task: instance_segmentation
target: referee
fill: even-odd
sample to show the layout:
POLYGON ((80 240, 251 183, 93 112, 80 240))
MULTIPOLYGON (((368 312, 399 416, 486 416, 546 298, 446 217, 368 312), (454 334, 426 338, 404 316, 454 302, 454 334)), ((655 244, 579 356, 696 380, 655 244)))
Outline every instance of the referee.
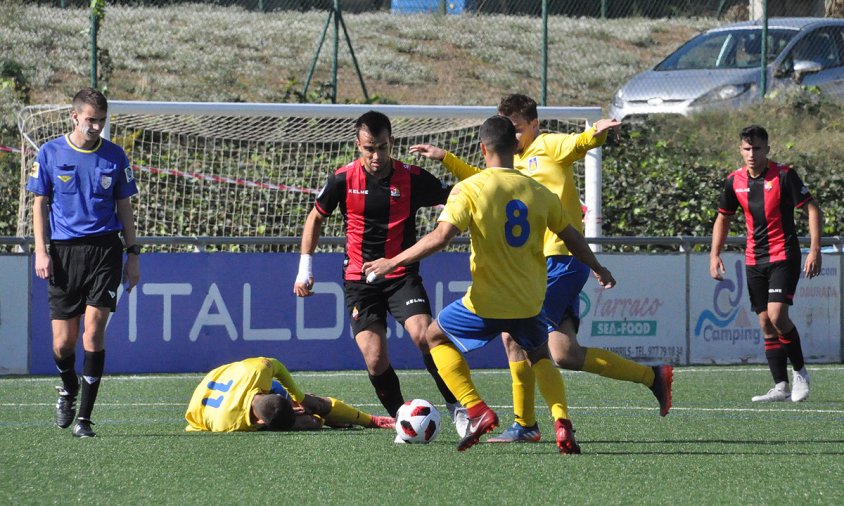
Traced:
POLYGON ((73 97, 71 115, 73 131, 44 144, 39 151, 28 181, 27 190, 34 194, 33 227, 35 246, 35 272, 38 277, 49 281, 48 290, 53 339, 53 354, 63 385, 57 386, 58 396, 54 423, 61 428, 69 427, 74 422, 76 397, 81 393, 78 417, 72 431, 74 437, 94 437, 91 416, 104 368, 104 336, 109 314, 115 311, 117 291, 122 278, 129 292, 138 282, 140 275, 139 258, 140 246, 136 244, 136 237, 131 196, 138 192, 129 160, 121 147, 100 137, 107 118, 107 101, 103 94, 93 88, 84 88, 73 97), (81 319, 84 356, 81 385, 75 369, 76 345, 80 331, 81 319), (123 261, 124 243, 127 256, 125 267, 123 261))

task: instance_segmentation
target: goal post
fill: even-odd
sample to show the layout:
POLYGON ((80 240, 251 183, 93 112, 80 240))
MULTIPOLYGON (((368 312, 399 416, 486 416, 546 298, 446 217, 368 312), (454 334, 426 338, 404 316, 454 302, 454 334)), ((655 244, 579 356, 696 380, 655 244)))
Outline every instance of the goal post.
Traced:
MULTIPOLYGON (((495 107, 428 105, 368 105, 163 102, 123 101, 109 101, 108 121, 103 135, 124 148, 131 161, 141 193, 135 201, 136 225, 140 237, 197 237, 286 238, 299 237, 304 220, 328 174, 357 157, 353 126, 355 118, 372 109, 390 116, 395 140, 393 158, 418 165, 450 182, 455 179, 437 162, 414 157, 407 152, 412 144, 429 143, 444 147, 473 165, 484 166, 476 138, 482 121, 496 113, 495 107)), ((29 106, 19 113, 19 127, 24 147, 21 178, 24 182, 39 147, 45 142, 70 131, 69 106, 29 106)), ((575 170, 587 209, 585 231, 587 237, 600 237, 601 200, 600 195, 601 154, 599 149, 591 151, 575 170)), ((543 131, 580 132, 600 118, 600 107, 539 107, 540 127, 543 131)), ((18 236, 31 236, 31 197, 21 188, 18 236)), ((343 238, 342 220, 336 212, 324 225, 323 237, 343 238)), ((418 216, 420 234, 434 228, 438 209, 422 209, 418 216)), ((224 249, 238 251, 285 251, 297 248, 278 244, 270 246, 240 245, 224 249)), ((160 251, 179 250, 180 246, 160 247, 160 251)))

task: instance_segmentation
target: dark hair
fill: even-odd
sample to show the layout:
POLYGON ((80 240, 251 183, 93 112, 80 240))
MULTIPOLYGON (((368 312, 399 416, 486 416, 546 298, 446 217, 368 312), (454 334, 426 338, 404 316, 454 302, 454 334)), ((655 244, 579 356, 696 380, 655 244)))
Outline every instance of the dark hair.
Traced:
POLYGON ((355 123, 355 129, 356 135, 359 135, 360 130, 365 127, 372 136, 377 136, 386 131, 391 137, 392 133, 391 123, 389 119, 385 114, 376 111, 370 110, 359 117, 355 123))
POLYGON ((256 415, 264 421, 267 430, 276 431, 289 430, 293 425, 295 421, 295 415, 290 401, 281 395, 275 394, 268 394, 259 399, 255 407, 256 415))
POLYGON ((740 135, 740 140, 744 141, 748 141, 748 143, 752 143, 753 140, 759 140, 768 145, 768 134, 766 130, 762 127, 758 125, 751 125, 741 130, 740 135))
POLYGON ((500 115, 509 117, 514 115, 518 115, 529 122, 538 118, 537 107, 537 103, 528 96, 520 94, 510 94, 501 98, 497 110, 500 115))
POLYGON ((72 101, 73 108, 78 112, 83 105, 89 105, 102 112, 106 112, 108 108, 107 98, 99 91, 93 88, 87 87, 89 88, 84 88, 77 92, 72 101))
POLYGON ((480 140, 488 150, 499 155, 513 155, 518 149, 518 142, 516 138, 516 130, 511 120, 503 116, 498 115, 489 118, 481 125, 479 134, 480 140))

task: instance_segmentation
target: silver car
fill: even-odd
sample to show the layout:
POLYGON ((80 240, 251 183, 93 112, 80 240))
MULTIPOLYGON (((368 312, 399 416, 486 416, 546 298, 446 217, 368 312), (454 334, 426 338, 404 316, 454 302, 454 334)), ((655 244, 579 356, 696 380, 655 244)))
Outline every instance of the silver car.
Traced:
MULTIPOLYGON (((761 80, 762 24, 761 19, 728 25, 710 30, 691 39, 652 69, 632 77, 613 97, 608 116, 617 119, 656 114, 677 114, 686 115, 703 109, 724 108, 737 108, 760 99, 761 80)), ((767 89, 768 93, 790 86, 816 86, 830 95, 844 100, 844 19, 822 18, 770 18, 768 25, 767 50, 767 89)))

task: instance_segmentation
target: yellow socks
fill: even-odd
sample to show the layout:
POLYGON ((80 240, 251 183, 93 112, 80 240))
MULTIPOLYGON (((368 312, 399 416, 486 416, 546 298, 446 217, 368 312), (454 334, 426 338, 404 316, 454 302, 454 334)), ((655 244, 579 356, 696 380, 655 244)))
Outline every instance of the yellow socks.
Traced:
POLYGON ((540 392, 551 410, 551 414, 554 419, 568 419, 567 404, 565 387, 561 373, 550 359, 541 359, 532 366, 540 392))
POLYGON ((525 360, 516 362, 510 362, 509 365, 512 381, 512 391, 514 408, 515 422, 525 427, 531 427, 536 423, 535 410, 535 378, 534 373, 528 361, 525 360))
POLYGON ((452 343, 438 345, 430 351, 440 375, 448 388, 462 405, 468 409, 480 403, 481 399, 471 379, 469 367, 463 356, 452 343))
POLYGON ((372 419, 370 414, 361 411, 337 399, 329 397, 332 405, 330 412, 325 416, 326 420, 333 423, 358 425, 368 427, 372 419))
POLYGON ((582 370, 591 373, 614 379, 640 383, 649 387, 653 385, 654 379, 654 372, 652 368, 648 366, 642 365, 601 348, 590 347, 586 349, 586 355, 582 370))

